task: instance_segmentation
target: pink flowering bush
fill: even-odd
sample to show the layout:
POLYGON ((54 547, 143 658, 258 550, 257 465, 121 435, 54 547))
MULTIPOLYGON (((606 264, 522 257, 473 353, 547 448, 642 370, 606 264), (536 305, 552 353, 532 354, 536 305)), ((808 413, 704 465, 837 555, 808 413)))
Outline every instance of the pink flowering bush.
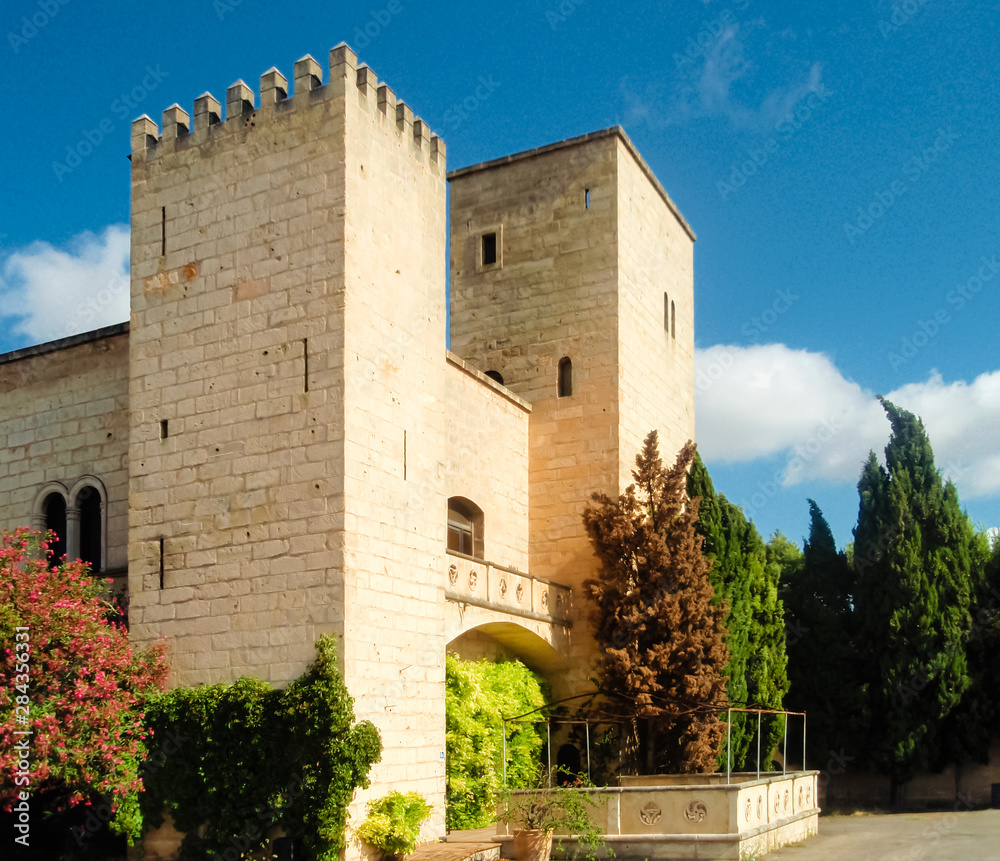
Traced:
POLYGON ((44 798, 46 814, 63 813, 77 807, 107 802, 113 813, 109 826, 132 842, 142 834, 139 794, 142 790, 139 769, 146 755, 143 703, 147 695, 162 689, 167 671, 162 647, 140 649, 130 646, 124 626, 108 620, 114 612, 105 598, 105 583, 92 577, 85 563, 64 561, 51 570, 47 565, 48 541, 37 533, 21 528, 12 533, 0 532, 0 718, 0 809, 10 813, 22 790, 27 789, 35 802, 44 798), (30 766, 27 786, 16 784, 19 756, 14 744, 27 738, 30 766), (14 735, 30 729, 31 735, 14 735))

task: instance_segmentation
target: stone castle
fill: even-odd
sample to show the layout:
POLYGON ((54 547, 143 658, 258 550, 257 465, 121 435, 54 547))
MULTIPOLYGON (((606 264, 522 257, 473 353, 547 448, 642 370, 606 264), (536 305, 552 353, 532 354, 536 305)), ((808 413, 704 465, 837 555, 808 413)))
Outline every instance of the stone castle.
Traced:
POLYGON ((207 684, 252 674, 282 686, 305 670, 320 634, 335 633, 357 714, 379 727, 385 750, 366 798, 396 787, 421 791, 437 808, 436 828, 444 831, 444 656, 516 656, 548 678, 558 697, 584 691, 595 651, 580 585, 596 568, 580 515, 593 492, 618 493, 627 483, 644 435, 657 428, 665 460, 694 435, 692 231, 620 127, 447 172, 445 144, 343 43, 330 52, 328 75, 311 56, 295 62, 293 86, 274 68, 261 77, 259 95, 241 81, 227 89, 225 109, 208 93, 195 100, 193 119, 177 104, 163 112, 162 129, 145 115, 132 124, 131 322, 0 356, 0 526, 50 527, 61 535, 58 549, 129 585, 131 637, 140 642, 166 638, 173 685, 207 684))

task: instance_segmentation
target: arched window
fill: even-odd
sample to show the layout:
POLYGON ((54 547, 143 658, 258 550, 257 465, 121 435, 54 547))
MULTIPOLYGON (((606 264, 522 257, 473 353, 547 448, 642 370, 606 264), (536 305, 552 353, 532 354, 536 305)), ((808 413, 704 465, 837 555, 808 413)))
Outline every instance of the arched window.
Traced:
POLYGON ((558 397, 566 397, 572 395, 573 388, 572 373, 572 360, 568 357, 564 357, 559 361, 558 370, 558 397))
POLYGON ((60 492, 51 492, 45 497, 43 505, 44 529, 53 531, 56 537, 50 544, 51 564, 57 565, 67 553, 67 509, 65 497, 60 492))
POLYGON ((489 370, 485 372, 485 376, 493 380, 501 385, 504 385, 504 378, 498 371, 494 370, 489 370))
POLYGON ((105 554, 106 542, 106 491, 101 480, 91 474, 80 478, 73 486, 69 494, 70 504, 68 513, 69 523, 69 532, 67 546, 69 555, 74 558, 79 558, 90 565, 92 573, 96 574, 106 570, 107 563, 105 554))
POLYGON ((80 526, 79 534, 80 538, 79 558, 90 564, 92 573, 99 573, 102 569, 102 504, 99 492, 93 487, 85 486, 76 497, 79 512, 80 526))
POLYGON ((453 497, 448 500, 447 549, 478 558, 484 558, 484 516, 482 510, 474 503, 464 497, 453 497))

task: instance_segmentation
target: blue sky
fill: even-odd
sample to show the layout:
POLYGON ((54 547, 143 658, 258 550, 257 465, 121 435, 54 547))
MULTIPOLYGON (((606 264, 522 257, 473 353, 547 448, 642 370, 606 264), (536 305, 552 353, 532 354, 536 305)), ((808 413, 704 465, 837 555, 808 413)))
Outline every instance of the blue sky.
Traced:
POLYGON ((729 0, 601 4, 591 0, 437 3, 397 0, 328 3, 225 0, 131 3, 84 0, 10 0, 0 13, 0 48, 9 101, 0 138, 0 352, 127 319, 129 123, 144 112, 156 119, 174 101, 186 108, 206 89, 219 98, 237 77, 257 89, 259 75, 274 65, 291 78, 293 62, 308 52, 325 66, 328 50, 343 39, 447 142, 449 167, 454 168, 616 124, 623 126, 699 236, 695 249, 698 441, 718 489, 746 508, 765 535, 779 528, 797 541, 808 531, 807 496, 817 499, 841 543, 849 541, 857 510, 856 480, 868 450, 884 448, 889 426, 873 396, 880 393, 924 417, 941 469, 955 480, 964 506, 977 523, 996 527, 1000 482, 1000 357, 995 347, 1000 287, 999 4, 936 0, 815 4, 729 0))

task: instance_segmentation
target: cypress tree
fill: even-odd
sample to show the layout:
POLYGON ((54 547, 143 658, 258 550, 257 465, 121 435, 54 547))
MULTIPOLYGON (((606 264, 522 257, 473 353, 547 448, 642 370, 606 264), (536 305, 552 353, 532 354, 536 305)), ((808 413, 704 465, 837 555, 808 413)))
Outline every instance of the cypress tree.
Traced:
MULTIPOLYGON (((688 496, 700 499, 696 531, 704 538, 703 553, 713 562, 709 575, 718 602, 728 607, 725 619, 726 641, 730 656, 725 672, 727 695, 731 704, 781 708, 784 691, 787 687, 784 645, 784 618, 777 591, 779 568, 768 563, 765 546, 754 525, 747 520, 742 510, 716 491, 703 461, 696 455, 687 480, 688 496)), ((733 712, 730 734, 730 761, 734 770, 757 769, 757 721, 756 716, 733 712)), ((769 717, 762 720, 761 768, 769 768, 773 751, 783 728, 781 721, 769 717)), ((720 768, 726 768, 727 752, 720 753, 720 768)))
POLYGON ((808 742, 813 767, 830 761, 832 755, 855 758, 857 753, 858 701, 857 662, 851 636, 853 621, 853 573, 843 552, 837 550, 832 532, 818 505, 810 499, 810 531, 797 565, 784 565, 781 588, 788 625, 789 691, 787 703, 791 710, 807 712, 808 742))
POLYGON ((939 743, 932 765, 936 770, 952 763, 959 767, 970 762, 984 764, 988 763, 990 743, 1000 732, 1000 663, 996 660, 1000 651, 1000 544, 995 544, 992 551, 986 533, 979 532, 974 535, 972 574, 972 627, 966 646, 970 683, 959 704, 945 720, 942 730, 938 735, 939 743))
POLYGON ((717 714, 726 697, 722 673, 728 658, 723 640, 725 607, 713 601, 714 593, 708 578, 709 563, 700 552, 701 541, 694 529, 699 505, 685 493, 687 470, 696 452, 692 442, 684 446, 671 470, 665 469, 658 453, 656 431, 648 435, 633 472, 634 481, 617 500, 597 493, 584 513, 584 523, 601 566, 598 578, 584 582, 584 592, 594 603, 591 619, 601 651, 597 666, 602 692, 621 703, 646 727, 644 769, 668 772, 714 771, 724 727, 717 714))
MULTIPOLYGON (((770 709, 782 709, 788 688, 784 606, 779 595, 780 565, 768 560, 765 544, 753 524, 749 523, 746 555, 751 576, 751 590, 753 614, 751 624, 751 659, 748 665, 747 689, 751 704, 770 709)), ((759 766, 761 770, 771 770, 773 766, 772 755, 784 731, 784 717, 764 716, 760 723, 761 733, 759 766)), ((751 769, 757 766, 756 727, 746 768, 751 769)))
POLYGON ((929 767, 944 720, 955 710, 971 683, 965 645, 971 631, 972 574, 974 535, 970 522, 961 510, 954 485, 944 483, 934 465, 932 449, 921 420, 880 397, 892 427, 883 469, 871 454, 859 482, 860 503, 854 557, 857 585, 858 642, 867 708, 869 755, 873 763, 891 777, 893 803, 900 799, 899 790, 919 770, 929 767))

